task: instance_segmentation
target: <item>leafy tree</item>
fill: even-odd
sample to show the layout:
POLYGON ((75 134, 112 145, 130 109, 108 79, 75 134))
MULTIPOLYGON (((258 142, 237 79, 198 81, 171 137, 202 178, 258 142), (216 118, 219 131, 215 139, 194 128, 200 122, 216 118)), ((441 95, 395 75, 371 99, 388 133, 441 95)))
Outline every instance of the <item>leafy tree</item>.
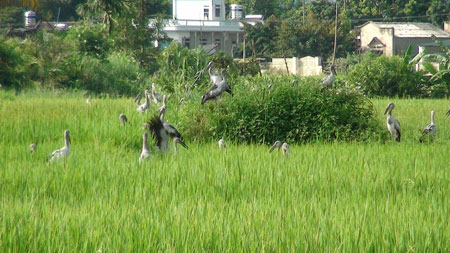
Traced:
POLYGON ((450 96, 450 49, 446 46, 439 40, 433 36, 433 40, 440 46, 443 53, 428 54, 423 57, 424 61, 422 63, 425 68, 428 72, 432 74, 430 79, 430 83, 434 86, 433 88, 435 94, 431 96, 450 96), (437 63, 438 67, 437 68, 431 63, 437 63))
POLYGON ((403 57, 397 56, 388 57, 384 56, 377 56, 369 53, 364 55, 362 61, 351 68, 347 76, 347 82, 353 86, 361 88, 364 92, 366 94, 370 96, 382 96, 393 97, 397 96, 402 97, 419 97, 424 95, 424 85, 423 72, 415 72, 412 68, 413 64, 408 55, 403 57))
POLYGON ((26 69, 25 65, 27 61, 26 62, 26 57, 20 50, 18 41, 14 40, 8 39, 0 35, 0 85, 5 87, 18 89, 27 86, 26 77, 26 69))
POLYGON ((129 11, 129 4, 127 1, 115 0, 88 0, 87 2, 79 6, 77 10, 80 16, 85 16, 85 15, 89 18, 96 19, 100 19, 103 24, 107 26, 109 35, 112 32, 114 23, 118 23, 116 18, 128 11, 129 11))

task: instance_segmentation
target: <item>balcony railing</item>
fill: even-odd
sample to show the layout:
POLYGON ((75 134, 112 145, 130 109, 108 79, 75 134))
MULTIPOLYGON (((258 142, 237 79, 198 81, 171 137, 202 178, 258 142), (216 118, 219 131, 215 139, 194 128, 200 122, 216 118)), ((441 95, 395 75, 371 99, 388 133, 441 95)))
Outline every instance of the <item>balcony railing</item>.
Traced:
POLYGON ((195 26, 214 27, 242 27, 243 25, 239 21, 215 20, 177 20, 171 19, 169 20, 164 20, 163 23, 166 26, 195 26))

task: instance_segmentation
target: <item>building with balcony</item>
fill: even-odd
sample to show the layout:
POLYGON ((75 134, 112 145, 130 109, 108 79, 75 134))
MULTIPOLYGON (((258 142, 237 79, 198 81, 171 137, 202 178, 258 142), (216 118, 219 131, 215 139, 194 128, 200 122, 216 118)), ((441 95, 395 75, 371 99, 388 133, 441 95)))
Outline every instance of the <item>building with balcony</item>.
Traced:
POLYGON ((173 0, 173 12, 172 19, 168 20, 164 20, 164 31, 168 37, 191 49, 201 47, 207 52, 224 51, 232 55, 235 48, 242 42, 243 30, 243 24, 239 21, 242 16, 242 7, 239 8, 239 5, 232 5, 231 8, 233 19, 227 19, 225 11, 225 0, 173 0))

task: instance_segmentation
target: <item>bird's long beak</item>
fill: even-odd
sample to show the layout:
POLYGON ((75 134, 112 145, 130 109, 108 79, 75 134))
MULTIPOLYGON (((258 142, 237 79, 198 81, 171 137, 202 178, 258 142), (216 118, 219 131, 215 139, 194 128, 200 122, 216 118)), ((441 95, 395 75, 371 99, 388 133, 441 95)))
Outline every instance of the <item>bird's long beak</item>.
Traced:
POLYGON ((179 143, 185 148, 188 149, 188 147, 183 140, 180 139, 179 143))
POLYGON ((450 109, 449 109, 446 114, 448 118, 449 115, 450 117, 450 109))
POLYGON ((276 145, 277 144, 272 144, 274 145, 270 148, 269 153, 270 153, 275 149, 276 145))
POLYGON ((389 110, 390 109, 390 105, 389 104, 386 108, 385 112, 384 113, 385 116, 386 114, 389 110))
POLYGON ((69 144, 71 144, 71 139, 69 134, 68 139, 69 144))

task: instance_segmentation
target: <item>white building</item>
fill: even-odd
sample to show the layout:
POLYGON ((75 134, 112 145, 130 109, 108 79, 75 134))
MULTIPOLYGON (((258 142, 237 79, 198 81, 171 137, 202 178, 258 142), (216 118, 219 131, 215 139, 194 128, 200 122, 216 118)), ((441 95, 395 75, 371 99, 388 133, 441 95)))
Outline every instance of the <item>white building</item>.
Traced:
POLYGON ((243 24, 238 21, 242 15, 242 7, 237 9, 238 5, 233 5, 232 8, 235 20, 227 19, 225 11, 225 0, 173 0, 173 16, 171 20, 164 20, 164 31, 168 37, 191 49, 201 47, 206 51, 214 52, 217 50, 221 50, 233 55, 233 50, 242 42, 243 30, 243 24), (238 11, 240 15, 235 15, 238 11))

